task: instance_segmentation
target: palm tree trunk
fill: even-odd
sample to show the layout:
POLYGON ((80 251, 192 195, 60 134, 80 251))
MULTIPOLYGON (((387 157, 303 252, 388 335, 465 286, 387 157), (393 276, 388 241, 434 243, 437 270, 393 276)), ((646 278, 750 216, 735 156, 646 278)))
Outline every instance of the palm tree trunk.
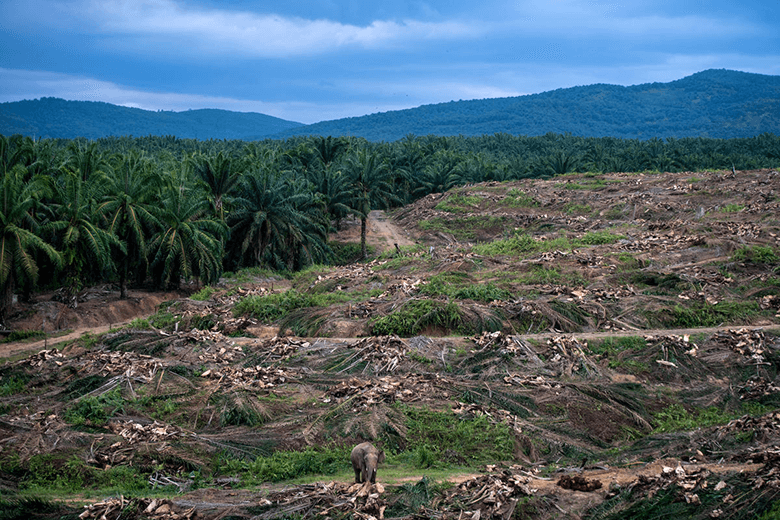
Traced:
POLYGON ((14 283, 13 274, 10 272, 2 290, 2 301, 0 301, 0 322, 4 328, 7 315, 13 304, 14 288, 14 283))
POLYGON ((361 216, 361 248, 363 260, 368 258, 366 240, 367 216, 361 216))
POLYGON ((129 258, 125 255, 123 259, 119 274, 120 296, 121 300, 127 299, 127 278, 129 258))

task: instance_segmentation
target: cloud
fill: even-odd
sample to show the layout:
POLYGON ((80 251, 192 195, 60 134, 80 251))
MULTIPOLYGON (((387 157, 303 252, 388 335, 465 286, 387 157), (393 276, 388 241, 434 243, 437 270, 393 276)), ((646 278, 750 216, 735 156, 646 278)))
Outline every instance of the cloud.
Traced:
MULTIPOLYGON (((181 53, 183 43, 189 45, 188 50, 209 53, 231 53, 246 57, 272 58, 320 54, 344 48, 379 48, 411 44, 427 40, 449 39, 472 36, 480 32, 477 27, 458 22, 388 21, 377 20, 363 27, 323 19, 315 20, 271 14, 261 14, 245 11, 194 8, 171 0, 148 1, 140 0, 94 0, 84 12, 101 33, 110 36, 121 35, 123 44, 134 40, 140 46, 144 46, 144 38, 151 37, 173 42, 172 52, 181 53)), ((156 47, 157 52, 167 52, 167 47, 156 47)), ((75 6, 73 14, 77 16, 76 9, 81 10, 84 6, 75 6)))

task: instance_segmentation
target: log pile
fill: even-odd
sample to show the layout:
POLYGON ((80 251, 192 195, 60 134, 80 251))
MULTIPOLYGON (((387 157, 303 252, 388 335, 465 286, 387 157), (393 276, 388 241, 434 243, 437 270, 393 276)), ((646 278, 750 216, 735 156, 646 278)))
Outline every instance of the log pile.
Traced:
POLYGON ((640 493, 648 497, 654 497, 660 490, 664 490, 675 485, 679 495, 678 500, 691 504, 697 505, 701 503, 697 491, 708 487, 707 479, 712 474, 709 470, 698 468, 691 468, 687 470, 679 465, 675 468, 664 466, 660 474, 652 475, 639 475, 637 479, 628 486, 635 493, 640 493))
POLYGON ((290 382, 292 377, 289 372, 279 368, 268 368, 260 366, 248 367, 243 368, 226 366, 216 369, 210 369, 201 373, 201 377, 217 380, 219 388, 233 389, 242 388, 264 389, 271 388, 290 382))
POLYGON ((296 486, 273 492, 260 500, 259 506, 274 507, 271 511, 252 517, 258 520, 269 520, 279 518, 330 518, 347 514, 352 518, 363 520, 383 520, 384 512, 388 505, 382 496, 385 490, 383 485, 378 483, 348 484, 337 482, 330 482, 296 486))
POLYGON ((524 349, 519 348, 517 340, 512 337, 507 335, 500 331, 492 332, 485 331, 480 336, 470 338, 479 348, 475 351, 483 351, 489 349, 495 349, 499 350, 501 354, 515 354, 519 351, 524 351, 524 349))
POLYGON ((131 420, 122 422, 123 421, 112 422, 108 424, 108 428, 114 433, 123 438, 126 443, 132 444, 165 441, 183 435, 183 432, 178 428, 172 425, 164 424, 155 421, 151 424, 142 424, 131 420))
POLYGON ((62 364, 61 361, 65 356, 55 348, 47 350, 43 350, 35 354, 33 354, 22 360, 18 363, 25 365, 28 365, 35 368, 39 368, 49 361, 53 360, 58 364, 62 364))
POLYGON ((438 394, 444 394, 449 395, 447 388, 451 388, 451 382, 437 375, 411 375, 400 378, 389 376, 384 376, 374 380, 351 378, 332 387, 325 395, 324 402, 342 402, 347 399, 353 399, 352 408, 363 408, 380 403, 392 403, 398 401, 406 403, 417 401, 427 398, 432 398, 438 394))
POLYGON ((445 515, 440 518, 453 519, 457 518, 474 520, 485 519, 498 519, 507 520, 512 517, 517 505, 523 497, 532 496, 537 490, 530 487, 531 478, 515 474, 508 470, 498 473, 493 473, 472 478, 463 482, 456 488, 448 493, 443 502, 447 504, 462 504, 462 508, 445 515))
POLYGON ((163 360, 148 355, 127 351, 117 351, 95 350, 86 353, 74 359, 73 364, 91 375, 110 376, 122 374, 128 377, 139 378, 143 380, 151 380, 157 370, 166 365, 163 360))

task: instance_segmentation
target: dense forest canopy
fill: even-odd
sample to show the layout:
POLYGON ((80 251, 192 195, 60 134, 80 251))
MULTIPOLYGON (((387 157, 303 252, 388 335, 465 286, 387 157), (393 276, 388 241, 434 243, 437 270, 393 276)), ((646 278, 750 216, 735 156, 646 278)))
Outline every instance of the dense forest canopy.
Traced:
POLYGON ((251 140, 313 135, 328 136, 358 136, 373 141, 395 141, 407 135, 476 136, 503 133, 514 135, 537 136, 550 132, 589 137, 611 137, 635 139, 701 137, 724 138, 751 137, 768 132, 780 135, 780 77, 725 70, 707 70, 673 82, 624 86, 600 84, 575 87, 516 97, 451 102, 305 125, 260 114, 231 112, 223 110, 193 110, 185 112, 155 112, 94 102, 68 101, 51 98, 0 104, 0 133, 8 135, 17 133, 33 137, 88 138, 129 135, 174 135, 180 138, 251 140))
MULTIPOLYGON (((334 262, 344 253, 328 237, 345 217, 352 215, 365 221, 371 209, 394 207, 466 183, 546 177, 574 172, 695 171, 707 169, 747 170, 780 166, 780 137, 773 134, 727 140, 706 138, 648 139, 587 138, 550 133, 535 137, 500 134, 472 137, 408 136, 394 142, 374 143, 361 138, 307 137, 260 141, 179 139, 174 137, 113 137, 94 140, 35 140, 20 135, 0 136, 0 206, 0 314, 8 310, 15 294, 24 299, 41 287, 63 287, 63 298, 75 306, 80 288, 99 282, 116 283, 124 296, 129 286, 177 287, 182 280, 217 281, 223 271, 257 265, 289 272, 311 264, 334 262)), ((362 249, 355 253, 365 255, 365 234, 362 249)))

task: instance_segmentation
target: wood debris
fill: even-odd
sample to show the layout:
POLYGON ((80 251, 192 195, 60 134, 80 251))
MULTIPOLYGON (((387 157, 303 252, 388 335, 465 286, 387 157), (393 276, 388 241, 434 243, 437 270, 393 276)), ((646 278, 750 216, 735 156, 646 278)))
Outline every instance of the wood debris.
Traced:
POLYGON ((111 497, 97 503, 84 506, 85 510, 78 517, 83 520, 90 519, 97 519, 120 518, 125 510, 143 513, 143 518, 154 520, 190 520, 196 517, 195 508, 183 509, 176 506, 169 499, 155 498, 138 498, 128 499, 120 495, 119 497, 111 497))
POLYGON ((40 367, 49 361, 53 360, 61 365, 61 361, 65 356, 55 348, 47 350, 43 350, 35 354, 33 354, 22 360, 19 363, 23 365, 28 365, 35 368, 39 368, 40 367))
POLYGON ((326 394, 323 401, 327 403, 334 401, 341 402, 347 399, 353 399, 352 405, 353 409, 366 408, 377 403, 392 403, 397 401, 407 403, 442 395, 446 398, 451 389, 452 382, 436 374, 428 374, 424 375, 411 375, 403 377, 384 376, 374 380, 351 378, 332 387, 326 394))
POLYGON ((183 435, 183 432, 178 428, 172 425, 165 424, 155 421, 151 424, 142 424, 131 420, 122 422, 120 421, 108 423, 108 428, 113 432, 123 438, 127 443, 132 444, 164 441, 183 435))
POLYGON ((505 470, 499 473, 493 473, 472 478, 461 483, 457 488, 448 492, 443 501, 446 504, 463 504, 457 512, 453 512, 456 516, 445 515, 440 518, 485 519, 498 519, 507 520, 513 516, 516 507, 522 498, 533 495, 537 490, 530 487, 531 478, 516 474, 509 470, 505 470))
POLYGON ((209 369, 201 373, 201 377, 212 379, 216 379, 220 388, 228 388, 232 389, 241 388, 250 388, 261 389, 272 388, 290 382, 292 379, 291 373, 280 368, 270 368, 264 367, 259 366, 241 368, 228 366, 217 369, 209 369))
POLYGON ((386 491, 381 483, 349 484, 338 482, 330 482, 296 486, 271 493, 260 501, 260 506, 275 506, 275 509, 253 517, 258 520, 267 520, 284 517, 316 518, 329 518, 334 516, 338 513, 345 514, 350 514, 352 518, 364 520, 384 518, 384 512, 388 505, 382 494, 386 491))
POLYGON ((363 373, 368 371, 377 374, 393 372, 407 356, 408 348, 404 342, 396 336, 380 336, 360 339, 351 348, 354 352, 345 361, 340 363, 338 372, 343 373, 362 363, 366 363, 363 373))
POLYGON ((508 353, 513 354, 524 351, 518 344, 518 340, 500 331, 490 332, 485 331, 480 336, 469 338, 473 341, 480 347, 477 351, 483 351, 489 349, 497 349, 502 354, 508 353))

